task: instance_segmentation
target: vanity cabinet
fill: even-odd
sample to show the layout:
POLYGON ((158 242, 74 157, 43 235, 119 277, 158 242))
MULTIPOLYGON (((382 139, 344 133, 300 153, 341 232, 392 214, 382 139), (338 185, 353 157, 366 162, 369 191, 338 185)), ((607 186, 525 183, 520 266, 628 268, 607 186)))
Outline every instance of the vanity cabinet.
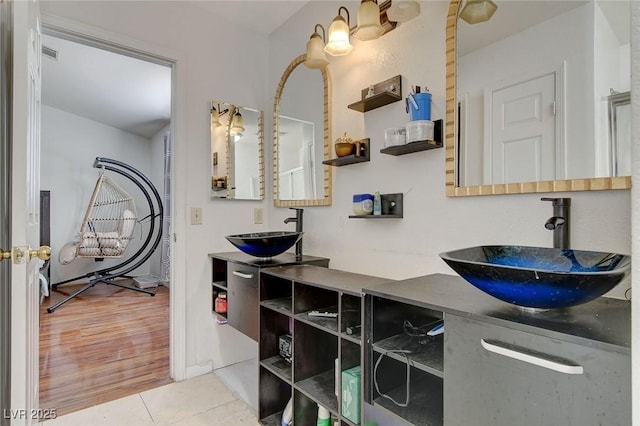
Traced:
POLYGON ((326 268, 329 264, 329 259, 325 258, 304 255, 299 259, 293 254, 287 253, 271 258, 256 258, 240 252, 209 253, 212 265, 212 312, 217 316, 220 323, 226 323, 254 340, 258 341, 259 327, 259 278, 262 271, 268 268, 285 265, 308 264, 326 268), (227 313, 216 312, 215 303, 217 297, 222 293, 226 294, 227 302, 227 313))
POLYGON ((500 426, 523 425, 631 425, 631 366, 629 354, 614 350, 608 350, 568 342, 453 315, 447 315, 447 321, 445 375, 446 373, 445 400, 456 402, 445 406, 446 425, 487 425, 500 426))
POLYGON ((380 424, 401 424, 457 426, 624 425, 631 425, 631 307, 628 301, 601 297, 590 302, 566 309, 528 310, 492 298, 456 276, 436 274, 364 288, 365 339, 363 365, 365 412, 368 420, 375 420, 380 424), (422 332, 406 333, 405 320, 418 327, 438 319, 444 320, 444 336, 419 342, 422 332), (418 344, 410 337, 418 335, 418 344))
MULTIPOLYGON (((306 265, 271 268, 260 273, 259 407, 259 418, 261 423, 267 425, 281 425, 283 411, 289 400, 293 399, 294 424, 301 425, 316 424, 318 403, 328 409, 333 420, 344 426, 354 426, 360 423, 353 420, 362 417, 362 406, 355 412, 347 413, 341 403, 342 371, 361 368, 362 346, 361 327, 363 323, 361 298, 363 287, 388 282, 385 279, 306 265), (333 317, 313 316, 312 311, 338 313, 333 317)), ((359 385, 352 396, 356 402, 361 401, 359 385)))

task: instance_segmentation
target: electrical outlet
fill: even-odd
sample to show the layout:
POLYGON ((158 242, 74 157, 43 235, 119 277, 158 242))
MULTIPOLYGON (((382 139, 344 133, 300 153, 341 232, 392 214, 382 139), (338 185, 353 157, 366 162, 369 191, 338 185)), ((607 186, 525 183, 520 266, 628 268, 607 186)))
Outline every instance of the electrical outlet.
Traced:
POLYGON ((254 224, 262 224, 263 222, 263 209, 261 208, 254 208, 254 224))
POLYGON ((194 225, 201 225, 202 223, 202 209, 198 207, 192 207, 191 210, 191 224, 194 225))

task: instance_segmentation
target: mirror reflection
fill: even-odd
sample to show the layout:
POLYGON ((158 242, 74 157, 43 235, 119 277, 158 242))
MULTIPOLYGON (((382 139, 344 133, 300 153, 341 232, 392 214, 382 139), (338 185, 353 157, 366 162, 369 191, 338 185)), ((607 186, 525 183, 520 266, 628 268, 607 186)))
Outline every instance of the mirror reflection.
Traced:
POLYGON ((620 160, 630 158, 629 142, 630 120, 618 103, 612 107, 611 95, 630 91, 630 9, 628 1, 559 1, 494 1, 499 8, 488 22, 472 25, 459 19, 457 23, 457 93, 456 186, 492 185, 519 182, 552 181, 629 175, 629 168, 620 160))
POLYGON ((302 66, 306 55, 302 55, 293 60, 282 76, 274 101, 274 201, 276 206, 307 206, 331 204, 331 171, 329 166, 323 165, 322 161, 329 158, 330 121, 328 108, 329 102, 329 83, 328 70, 312 69, 302 66))
POLYGON ((221 101, 215 100, 210 103, 211 169, 211 199, 260 200, 264 198, 263 129, 263 113, 259 110, 240 106, 221 101))

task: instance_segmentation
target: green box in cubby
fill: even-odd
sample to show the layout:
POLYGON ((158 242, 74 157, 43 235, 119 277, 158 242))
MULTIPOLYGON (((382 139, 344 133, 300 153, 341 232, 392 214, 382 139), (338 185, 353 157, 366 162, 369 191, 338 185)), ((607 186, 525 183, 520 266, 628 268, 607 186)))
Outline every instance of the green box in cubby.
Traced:
POLYGON ((342 383, 341 406, 342 415, 356 424, 360 424, 361 403, 360 405, 361 393, 361 370, 360 365, 352 368, 342 371, 342 383))

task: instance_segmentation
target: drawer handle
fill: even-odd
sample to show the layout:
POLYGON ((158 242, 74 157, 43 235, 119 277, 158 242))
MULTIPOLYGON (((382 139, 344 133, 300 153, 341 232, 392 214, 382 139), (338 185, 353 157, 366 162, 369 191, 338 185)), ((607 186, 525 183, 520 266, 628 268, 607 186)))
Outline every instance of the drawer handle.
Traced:
POLYGON ((542 367, 566 374, 578 375, 583 374, 584 370, 582 366, 578 365, 572 365, 545 358, 514 350, 486 340, 481 338, 481 346, 488 351, 511 358, 542 367))
POLYGON ((255 276, 253 274, 249 274, 236 271, 232 271, 232 274, 239 277, 247 279, 251 279, 255 276))

